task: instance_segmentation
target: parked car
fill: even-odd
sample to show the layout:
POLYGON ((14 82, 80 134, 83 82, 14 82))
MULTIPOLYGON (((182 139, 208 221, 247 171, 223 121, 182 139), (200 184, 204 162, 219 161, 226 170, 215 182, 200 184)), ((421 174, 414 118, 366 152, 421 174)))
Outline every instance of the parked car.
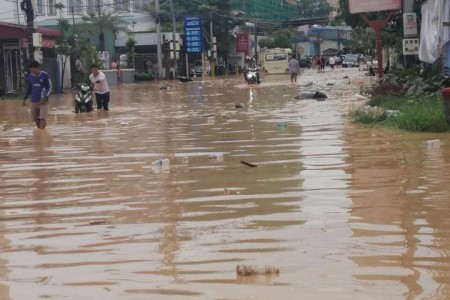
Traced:
POLYGON ((342 67, 358 67, 360 66, 361 56, 357 54, 346 54, 344 59, 342 63, 342 67))
MULTIPOLYGON (((190 69, 190 76, 194 76, 194 75, 198 76, 202 76, 202 61, 200 60, 195 60, 194 63, 193 68, 190 69)), ((210 66, 209 64, 205 64, 205 70, 206 74, 209 74, 210 72, 210 66)))
POLYGON ((190 74, 192 76, 196 75, 197 76, 201 76, 203 71, 202 70, 202 62, 201 60, 197 60, 193 62, 195 63, 194 64, 192 69, 191 67, 190 74))

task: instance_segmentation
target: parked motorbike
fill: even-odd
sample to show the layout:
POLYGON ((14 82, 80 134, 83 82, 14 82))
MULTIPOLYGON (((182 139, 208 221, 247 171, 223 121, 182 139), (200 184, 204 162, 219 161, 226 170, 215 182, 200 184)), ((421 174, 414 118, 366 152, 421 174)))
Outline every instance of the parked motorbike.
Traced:
POLYGON ((88 84, 83 83, 77 85, 77 92, 75 98, 75 113, 90 112, 93 110, 93 104, 92 93, 88 84))
POLYGON ((259 84, 260 82, 259 75, 259 71, 257 67, 249 67, 246 74, 246 80, 247 84, 259 84))

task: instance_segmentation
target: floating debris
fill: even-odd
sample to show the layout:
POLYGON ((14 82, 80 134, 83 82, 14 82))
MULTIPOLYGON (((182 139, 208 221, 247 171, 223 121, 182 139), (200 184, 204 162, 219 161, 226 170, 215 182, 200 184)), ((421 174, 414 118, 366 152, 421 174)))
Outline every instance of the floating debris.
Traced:
MULTIPOLYGON (((193 81, 193 79, 188 77, 183 76, 179 76, 176 78, 178 78, 180 82, 186 82, 193 81)), ((196 77, 195 75, 194 78, 196 77)))
POLYGON ((101 225, 105 224, 105 220, 98 220, 96 221, 91 221, 90 220, 89 225, 101 225))
POLYGON ((236 271, 237 275, 242 276, 247 276, 264 275, 268 275, 279 274, 280 272, 279 268, 278 268, 271 266, 265 265, 267 266, 261 267, 250 265, 237 265, 236 267, 236 271))
POLYGON ((241 161, 241 163, 250 167, 256 167, 258 166, 251 163, 249 163, 245 161, 241 161))
POLYGON ((239 103, 237 104, 235 104, 235 108, 242 108, 245 106, 243 104, 239 103))
POLYGON ((439 139, 435 139, 433 140, 427 140, 425 143, 426 147, 429 149, 439 148, 440 146, 440 141, 439 139))

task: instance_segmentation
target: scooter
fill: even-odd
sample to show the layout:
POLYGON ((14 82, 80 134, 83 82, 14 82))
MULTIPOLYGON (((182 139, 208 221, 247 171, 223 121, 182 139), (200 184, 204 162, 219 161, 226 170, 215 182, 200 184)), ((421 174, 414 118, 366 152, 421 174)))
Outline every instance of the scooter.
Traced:
POLYGON ((259 76, 259 72, 257 67, 250 67, 247 72, 246 75, 246 80, 247 84, 258 84, 260 83, 259 76))
POLYGON ((78 84, 76 89, 78 90, 75 97, 75 113, 90 112, 93 110, 93 105, 92 94, 90 88, 87 84, 83 83, 82 84, 78 84))

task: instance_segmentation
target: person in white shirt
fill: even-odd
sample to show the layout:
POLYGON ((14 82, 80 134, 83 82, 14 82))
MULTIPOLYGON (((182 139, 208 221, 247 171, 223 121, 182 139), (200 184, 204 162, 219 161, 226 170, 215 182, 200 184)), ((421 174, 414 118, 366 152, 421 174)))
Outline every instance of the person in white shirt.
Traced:
POLYGON ((99 70, 97 64, 91 64, 91 73, 89 77, 91 82, 91 86, 92 90, 94 90, 96 98, 97 105, 97 109, 100 110, 103 108, 106 111, 110 110, 108 106, 110 98, 110 92, 107 80, 105 74, 99 70))
POLYGON ((329 59, 329 63, 332 70, 333 69, 335 68, 335 59, 332 55, 329 59))
POLYGON ((294 54, 289 62, 288 66, 290 75, 291 83, 296 83, 298 74, 300 71, 299 63, 294 54))

